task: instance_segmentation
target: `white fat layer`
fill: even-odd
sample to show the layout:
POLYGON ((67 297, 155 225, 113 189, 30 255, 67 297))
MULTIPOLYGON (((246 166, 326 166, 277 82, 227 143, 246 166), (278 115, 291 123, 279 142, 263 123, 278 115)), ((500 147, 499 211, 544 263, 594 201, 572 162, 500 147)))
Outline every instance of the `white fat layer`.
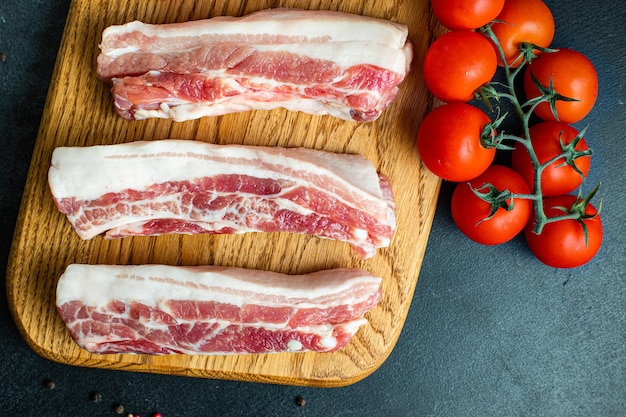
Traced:
POLYGON ((130 45, 128 46, 114 49, 110 51, 107 55, 112 58, 116 58, 125 54, 140 52, 140 48, 139 47, 130 45))
MULTIPOLYGON (((308 172, 315 176, 327 176, 343 184, 353 193, 360 195, 363 199, 383 203, 377 172, 371 162, 358 155, 334 154, 302 148, 282 148, 229 145, 216 145, 190 140, 160 140, 155 141, 84 147, 62 147, 54 150, 48 179, 51 190, 56 199, 75 197, 86 200, 96 199, 105 194, 119 192, 127 189, 140 190, 152 185, 172 181, 182 181, 222 174, 244 174, 261 178, 293 180, 288 174, 283 174, 284 168, 308 172), (278 171, 259 167, 259 161, 274 167, 280 167, 278 171), (213 157, 230 159, 224 162, 212 160, 213 157)), ((296 180, 301 184, 305 180, 296 180)))
POLYGON ((208 35, 229 36, 250 35, 252 39, 259 35, 272 35, 304 38, 310 42, 341 42, 364 41, 378 43, 396 49, 404 47, 408 33, 407 26, 380 19, 350 14, 327 11, 307 11, 295 9, 269 9, 238 18, 225 16, 202 20, 171 24, 159 25, 146 24, 138 21, 109 27, 103 33, 103 46, 107 37, 135 32, 151 37, 162 39, 184 37, 197 38, 208 35))
MULTIPOLYGON (((355 287, 364 285, 376 292, 382 280, 362 270, 352 269, 339 269, 301 276, 293 276, 270 272, 236 268, 214 267, 175 267, 163 265, 120 266, 106 265, 85 265, 73 264, 68 266, 57 285, 57 306, 73 300, 79 300, 87 306, 103 307, 113 300, 139 301, 147 305, 162 308, 164 302, 171 300, 216 301, 239 306, 251 303, 259 303, 258 296, 265 296, 298 300, 298 306, 304 308, 322 306, 313 299, 345 292, 355 287)), ((331 303, 352 303, 360 301, 352 295, 350 299, 334 299, 331 303)), ((268 305, 282 305, 269 303, 268 305)))
POLYGON ((367 230, 355 228, 353 230, 353 234, 354 236, 357 240, 362 239, 360 240, 365 240, 368 238, 369 234, 369 233, 367 230))
POLYGON ((288 349, 288 351, 292 352, 296 352, 302 350, 303 346, 302 343, 296 340, 290 340, 287 345, 288 349))
POLYGON ((172 106, 166 104, 159 109, 152 110, 138 109, 134 111, 134 119, 139 120, 154 118, 166 118, 181 122, 206 117, 220 116, 225 114, 255 110, 264 111, 282 108, 292 111, 301 112, 316 116, 329 115, 348 121, 354 121, 351 115, 351 108, 344 106, 340 106, 330 102, 325 103, 315 99, 298 98, 298 99, 270 101, 266 102, 249 100, 244 97, 233 96, 221 102, 205 104, 201 103, 185 103, 172 106))
MULTIPOLYGON (((412 48, 394 49, 378 44, 371 44, 360 42, 352 42, 350 43, 336 43, 312 44, 305 47, 300 44, 288 44, 254 45, 254 49, 259 52, 284 53, 296 54, 304 58, 320 60, 331 61, 340 68, 348 68, 359 65, 370 65, 385 69, 404 77, 409 69, 409 64, 412 58, 412 48)), ((125 47, 111 50, 107 55, 111 58, 117 58, 126 54, 140 52, 154 54, 154 52, 140 51, 137 47, 125 46, 125 47)), ((200 46, 193 46, 187 49, 177 49, 174 53, 187 53, 200 46)))
POLYGON ((337 345, 337 341, 335 337, 331 336, 328 336, 321 339, 320 342, 321 345, 328 349, 332 349, 333 348, 337 345))

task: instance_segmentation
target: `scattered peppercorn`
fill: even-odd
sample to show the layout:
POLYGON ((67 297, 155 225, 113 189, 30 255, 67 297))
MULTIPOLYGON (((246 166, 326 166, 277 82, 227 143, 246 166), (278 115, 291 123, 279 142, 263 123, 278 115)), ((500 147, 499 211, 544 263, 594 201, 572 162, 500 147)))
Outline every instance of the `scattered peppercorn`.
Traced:
POLYGON ((95 391, 90 394, 90 397, 93 403, 98 403, 102 401, 102 395, 100 392, 96 391, 95 391))
POLYGON ((56 387, 56 385, 54 381, 48 380, 46 381, 45 382, 45 386, 50 390, 54 390, 56 387))
POLYGON ((121 404, 119 404, 115 406, 115 412, 120 415, 124 413, 124 406, 121 404))
POLYGON ((4 53, 0 53, 0 60, 1 62, 5 62, 7 59, 6 55, 4 53))
POLYGON ((297 396, 295 399, 295 402, 297 406, 301 407, 305 406, 306 402, 306 400, 302 397, 301 396, 297 396))

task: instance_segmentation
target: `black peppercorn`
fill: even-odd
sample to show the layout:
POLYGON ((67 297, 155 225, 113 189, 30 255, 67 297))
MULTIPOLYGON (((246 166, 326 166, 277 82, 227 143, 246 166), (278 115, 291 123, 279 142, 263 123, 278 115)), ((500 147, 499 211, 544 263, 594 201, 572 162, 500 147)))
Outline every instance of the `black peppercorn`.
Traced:
POLYGON ((98 403, 102 401, 102 395, 100 392, 96 391, 95 391, 90 394, 91 401, 95 403, 98 403))
POLYGON ((55 382, 51 380, 47 380, 46 382, 45 380, 45 385, 49 390, 53 390, 57 387, 56 386, 55 382))
POLYGON ((301 407, 305 406, 306 402, 306 400, 302 397, 301 396, 297 396, 295 399, 295 402, 297 406, 301 407))
POLYGON ((115 406, 115 410, 116 414, 120 414, 120 415, 124 413, 124 406, 121 404, 119 404, 115 406))

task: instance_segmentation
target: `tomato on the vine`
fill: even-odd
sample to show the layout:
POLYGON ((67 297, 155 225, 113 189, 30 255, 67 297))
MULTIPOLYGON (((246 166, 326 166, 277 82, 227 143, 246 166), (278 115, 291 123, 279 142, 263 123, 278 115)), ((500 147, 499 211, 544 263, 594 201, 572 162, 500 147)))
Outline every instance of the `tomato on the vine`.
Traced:
POLYGON ((497 17, 504 5, 504 0, 431 0, 432 9, 434 14, 442 25, 450 30, 469 29, 475 29, 485 25, 497 17))
POLYGON ((513 194, 529 195, 529 187, 520 175, 512 169, 502 165, 491 165, 484 173, 471 181, 457 184, 453 192, 451 202, 451 209, 453 220, 461 232, 475 242, 487 245, 496 245, 509 241, 521 232, 531 216, 532 206, 532 200, 525 198, 511 198, 510 195, 503 199, 502 204, 494 203, 494 206, 476 195, 472 189, 484 194, 490 191, 488 184, 494 187, 493 193, 498 194, 507 190, 513 194))
MULTIPOLYGON (((535 221, 534 214, 524 230, 524 234, 528 245, 533 254, 543 263, 549 266, 557 268, 571 268, 581 266, 593 258, 599 250, 602 242, 603 230, 600 217, 595 207, 589 203, 584 208, 584 213, 588 218, 578 220, 570 219, 551 222, 544 225, 542 232, 538 234, 533 231, 535 221), (587 239, 585 237, 585 232, 580 221, 585 223, 587 239)), ((548 218, 567 214, 563 210, 568 210, 575 202, 579 201, 577 197, 572 195, 550 197, 544 198, 544 212, 548 218)))
MULTIPOLYGON (((511 67, 518 67, 522 61, 516 60, 520 53, 520 45, 524 42, 544 48, 549 47, 554 37, 555 27, 553 15, 547 5, 542 0, 506 0, 503 8, 496 20, 502 22, 497 22, 492 25, 492 29, 502 47, 506 61, 511 67)), ((498 54, 498 63, 502 66, 502 60, 498 54)), ((534 53, 541 53, 535 49, 534 53)))
POLYGON ((469 30, 461 30, 446 33, 436 39, 427 50, 423 63, 423 75, 427 86, 434 96, 445 102, 468 102, 474 98, 474 92, 483 85, 491 81, 497 69, 497 63, 495 51, 489 41, 485 36, 469 30))
POLYGON ((435 108, 425 116, 419 128, 417 138, 417 145, 421 160, 428 169, 436 175, 446 180, 455 182, 464 181, 474 178, 484 172, 493 161, 496 151, 495 147, 484 147, 482 138, 484 127, 492 121, 481 109, 466 103, 452 103, 435 108))
MULTIPOLYGON (((556 93, 562 96, 576 100, 568 101, 556 100, 556 107, 558 120, 564 123, 575 123, 581 120, 590 112, 594 105, 598 94, 598 76, 594 66, 586 56, 579 52, 564 48, 555 52, 545 53, 533 60, 526 70, 524 77, 524 89, 527 100, 540 96, 541 93, 531 78, 531 73, 543 87, 549 87, 551 82, 556 93)), ((556 120, 548 103, 544 102, 538 105, 535 110, 535 114, 543 120, 552 121, 556 120)))
MULTIPOLYGON (((567 194, 579 187, 590 171, 590 156, 583 154, 572 161, 580 172, 576 171, 573 167, 567 164, 564 158, 559 159, 544 168, 541 177, 541 190, 543 196, 554 196, 567 194)), ((564 123, 552 122, 542 122, 531 127, 529 131, 531 143, 539 163, 543 164, 564 153, 562 145, 569 145, 580 133, 574 128, 564 123)), ((515 146, 511 158, 512 167, 521 175, 532 189, 534 185, 534 170, 527 150, 519 141, 515 146)), ((577 153, 586 153, 588 147, 585 140, 581 137, 570 154, 577 153)))

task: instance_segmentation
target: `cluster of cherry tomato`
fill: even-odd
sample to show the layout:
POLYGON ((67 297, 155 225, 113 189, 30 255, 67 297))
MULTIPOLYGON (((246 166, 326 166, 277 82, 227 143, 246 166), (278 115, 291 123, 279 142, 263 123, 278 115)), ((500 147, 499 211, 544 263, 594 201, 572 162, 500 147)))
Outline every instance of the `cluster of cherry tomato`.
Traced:
POLYGON ((465 235, 478 243, 493 245, 506 242, 523 232, 530 249, 541 262, 554 267, 576 267, 589 261, 598 252, 602 239, 602 226, 598 211, 589 201, 598 187, 586 196, 569 194, 580 189, 590 169, 590 151, 581 133, 571 126, 585 117, 594 106, 598 91, 598 78, 594 66, 582 53, 569 49, 550 49, 555 30, 553 14, 542 0, 431 0, 433 12, 447 31, 430 45, 423 62, 423 73, 426 84, 432 94, 444 103, 427 114, 419 128, 417 146, 424 165, 442 179, 458 183, 452 195, 451 209, 454 222, 465 235), (522 133, 517 136, 497 131, 506 115, 492 118, 469 101, 481 96, 490 106, 489 99, 508 98, 522 125, 522 133), (511 166, 494 164, 497 149, 511 151, 511 166), (506 83, 493 82, 498 66, 505 73, 506 83), (518 93, 519 87, 514 81, 517 75, 523 77, 523 94, 518 93), (531 126, 531 115, 540 120, 531 126))

